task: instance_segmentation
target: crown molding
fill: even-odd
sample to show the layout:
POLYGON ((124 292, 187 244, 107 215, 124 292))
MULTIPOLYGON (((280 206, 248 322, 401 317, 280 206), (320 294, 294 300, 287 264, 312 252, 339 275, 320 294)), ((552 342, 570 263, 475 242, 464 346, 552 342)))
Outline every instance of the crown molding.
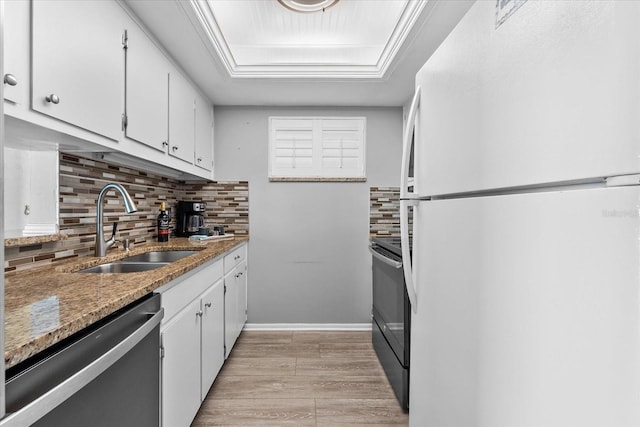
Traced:
POLYGON ((318 63, 314 64, 297 64, 293 63, 272 65, 263 64, 249 65, 239 65, 235 59, 232 50, 225 38, 223 33, 207 0, 191 0, 187 2, 178 2, 189 16, 195 17, 190 21, 197 32, 201 34, 207 49, 218 58, 226 71, 231 78, 274 79, 313 79, 336 80, 359 79, 363 80, 378 79, 386 79, 391 66, 406 40, 412 28, 417 21, 429 0, 408 1, 376 64, 366 65, 351 65, 318 63))

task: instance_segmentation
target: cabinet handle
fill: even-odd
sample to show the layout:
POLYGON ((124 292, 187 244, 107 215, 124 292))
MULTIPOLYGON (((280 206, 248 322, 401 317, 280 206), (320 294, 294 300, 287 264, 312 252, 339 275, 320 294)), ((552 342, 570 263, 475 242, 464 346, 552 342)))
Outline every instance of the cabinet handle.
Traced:
POLYGON ((238 255, 234 257, 234 260, 236 260, 240 259, 240 255, 238 255))
POLYGON ((205 302, 205 307, 210 308, 211 308, 212 304, 211 302, 207 302, 206 304, 205 302))
POLYGON ((239 273, 235 275, 235 278, 238 278, 242 276, 243 274, 243 272, 239 272, 239 273))
POLYGON ((204 311, 200 310, 196 313, 196 316, 201 317, 203 316, 203 312, 204 311))
POLYGON ((178 146, 173 146, 172 149, 173 151, 177 151, 178 150, 178 146))
POLYGON ((54 94, 52 94, 45 97, 45 100, 50 103, 57 104, 61 101, 60 100, 58 96, 54 94))
POLYGON ((162 141, 162 146, 165 147, 169 145, 168 141, 162 141))
POLYGON ((200 157, 198 157, 197 160, 198 163, 202 162, 202 158, 200 157))
POLYGON ((17 84, 17 80, 15 76, 11 74, 8 73, 4 75, 4 84, 8 84, 10 86, 16 86, 17 84))

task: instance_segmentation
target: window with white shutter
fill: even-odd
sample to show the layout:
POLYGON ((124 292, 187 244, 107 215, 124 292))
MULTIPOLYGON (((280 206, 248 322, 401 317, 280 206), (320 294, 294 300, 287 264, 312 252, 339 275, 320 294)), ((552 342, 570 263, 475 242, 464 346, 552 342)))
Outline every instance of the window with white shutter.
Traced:
POLYGON ((274 180, 348 180, 361 181, 365 180, 365 117, 357 117, 329 118, 325 117, 270 117, 269 122, 269 179, 274 180))

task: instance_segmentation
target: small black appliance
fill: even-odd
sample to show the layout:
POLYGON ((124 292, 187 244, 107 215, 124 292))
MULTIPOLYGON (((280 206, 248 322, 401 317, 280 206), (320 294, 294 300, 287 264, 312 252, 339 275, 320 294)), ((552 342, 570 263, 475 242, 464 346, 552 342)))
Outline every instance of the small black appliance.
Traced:
POLYGON ((205 227, 205 215, 206 203, 202 202, 184 201, 177 201, 176 220, 176 227, 175 234, 179 237, 186 237, 198 234, 200 229, 201 228, 205 227))

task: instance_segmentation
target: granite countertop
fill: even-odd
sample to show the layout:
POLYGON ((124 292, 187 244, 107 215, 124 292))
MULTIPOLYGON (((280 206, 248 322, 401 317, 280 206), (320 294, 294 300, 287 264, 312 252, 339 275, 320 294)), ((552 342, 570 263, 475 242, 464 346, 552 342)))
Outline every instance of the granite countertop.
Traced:
POLYGON ((231 239, 209 242, 205 245, 194 245, 186 238, 174 238, 165 243, 153 242, 135 246, 129 253, 113 248, 106 257, 98 258, 90 256, 78 258, 52 267, 46 267, 5 275, 5 369, 12 367, 153 291, 183 274, 247 241, 249 237, 236 237, 231 239), (114 274, 78 273, 79 270, 125 257, 155 250, 199 250, 200 252, 156 269, 144 272, 114 274))
POLYGON ((11 247, 29 245, 41 243, 44 243, 67 239, 67 235, 64 233, 56 233, 54 234, 41 235, 31 236, 25 236, 6 238, 4 240, 4 248, 11 247))

